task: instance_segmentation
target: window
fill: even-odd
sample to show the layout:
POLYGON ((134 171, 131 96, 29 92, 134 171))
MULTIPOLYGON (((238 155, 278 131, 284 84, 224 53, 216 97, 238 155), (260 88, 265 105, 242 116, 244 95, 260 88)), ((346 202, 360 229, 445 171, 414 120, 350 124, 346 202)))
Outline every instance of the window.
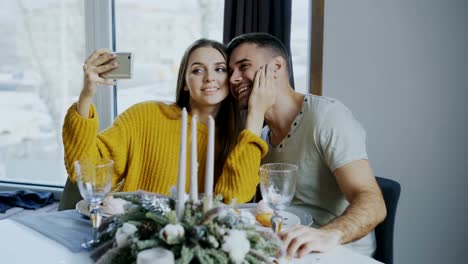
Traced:
MULTIPOLYGON (((62 139, 61 134, 64 116, 70 105, 77 100, 82 87, 82 66, 85 59, 93 50, 102 47, 111 47, 111 5, 115 7, 114 19, 116 51, 132 51, 134 59, 133 78, 129 80, 119 80, 117 88, 117 112, 120 113, 133 104, 147 100, 159 100, 174 101, 177 74, 180 61, 184 51, 194 40, 203 37, 222 41, 224 0, 142 0, 138 1, 126 0, 16 0, 0 0, 2 7, 0 11, 0 34, 5 37, 0 39, 0 49, 6 52, 0 53, 0 146, 0 182, 24 183, 62 187, 67 176, 64 166, 62 139)), ((307 93, 309 15, 309 0, 293 0, 291 46, 293 58, 296 90, 307 93)), ((96 100, 102 128, 112 123, 114 98, 112 89, 98 89, 96 100)))
POLYGON ((0 41, 0 62, 0 132, 0 181, 40 184, 44 185, 63 186, 67 175, 64 167, 61 131, 66 110, 77 99, 82 83, 81 67, 84 56, 84 27, 83 4, 81 0, 0 0, 1 5, 0 14, 0 33, 2 37, 0 41))
POLYGON ((291 34, 291 53, 292 57, 295 86, 296 91, 303 93, 309 93, 309 86, 308 82, 309 70, 309 55, 310 27, 309 29, 310 21, 309 15, 310 5, 309 7, 310 1, 306 0, 294 0, 292 3, 291 34))
POLYGON ((222 41, 224 1, 218 0, 197 0, 147 1, 115 0, 116 51, 129 51, 133 53, 133 78, 129 80, 119 80, 117 88, 117 108, 119 113, 136 103, 148 100, 175 101, 176 86, 179 64, 185 50, 194 40, 202 37, 222 41))

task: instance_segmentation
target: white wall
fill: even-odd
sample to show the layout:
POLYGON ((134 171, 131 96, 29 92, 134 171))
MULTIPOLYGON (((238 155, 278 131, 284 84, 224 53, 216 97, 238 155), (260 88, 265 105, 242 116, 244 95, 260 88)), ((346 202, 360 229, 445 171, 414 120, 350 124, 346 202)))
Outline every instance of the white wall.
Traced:
POLYGON ((467 198, 465 193, 467 172, 467 148, 468 50, 468 1, 462 0, 327 0, 325 4, 324 71, 323 91, 325 96, 338 98, 348 106, 368 131, 368 152, 376 174, 399 181, 403 187, 397 215, 395 242, 395 263, 467 263, 468 253, 467 239, 468 235, 467 198))

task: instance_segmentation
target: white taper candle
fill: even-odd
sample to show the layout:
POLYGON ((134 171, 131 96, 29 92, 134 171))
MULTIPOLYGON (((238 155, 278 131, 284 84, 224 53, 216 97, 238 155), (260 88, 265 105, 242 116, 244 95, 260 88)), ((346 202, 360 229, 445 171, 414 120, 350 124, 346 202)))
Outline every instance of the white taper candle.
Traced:
POLYGON ((187 137, 187 112, 185 108, 182 109, 181 128, 181 133, 179 163, 178 174, 177 191, 176 212, 177 218, 180 222, 183 216, 185 208, 184 207, 185 201, 186 169, 186 157, 187 157, 186 153, 187 137))
POLYGON ((209 115, 208 122, 208 134, 207 153, 206 160, 205 183, 205 188, 204 190, 206 203, 205 206, 205 210, 209 210, 212 206, 213 202, 214 170, 214 144, 215 128, 214 119, 209 115))
POLYGON ((191 153, 190 174, 190 198, 193 202, 198 200, 198 171, 197 150, 197 116, 193 116, 192 118, 191 127, 191 153))

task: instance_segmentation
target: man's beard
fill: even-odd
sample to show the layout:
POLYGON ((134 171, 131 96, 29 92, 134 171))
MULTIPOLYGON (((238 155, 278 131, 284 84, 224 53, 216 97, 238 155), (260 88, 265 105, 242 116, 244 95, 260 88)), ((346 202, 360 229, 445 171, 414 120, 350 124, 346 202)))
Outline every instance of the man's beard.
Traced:
POLYGON ((249 99, 250 96, 249 96, 242 98, 242 100, 238 101, 239 105, 239 108, 242 110, 246 110, 248 109, 248 105, 249 99))

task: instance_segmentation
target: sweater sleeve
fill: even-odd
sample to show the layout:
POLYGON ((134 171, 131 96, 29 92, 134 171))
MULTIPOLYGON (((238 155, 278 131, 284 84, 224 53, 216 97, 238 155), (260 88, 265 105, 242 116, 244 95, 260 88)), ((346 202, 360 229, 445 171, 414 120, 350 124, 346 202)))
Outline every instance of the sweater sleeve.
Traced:
POLYGON ((114 168, 113 185, 114 189, 122 184, 123 175, 126 170, 128 146, 130 140, 128 139, 125 119, 122 115, 118 117, 110 127, 98 134, 99 121, 97 113, 93 105, 90 106, 89 118, 84 118, 76 111, 76 103, 69 108, 65 117, 62 134, 65 158, 65 164, 69 177, 75 183, 77 179, 74 166, 75 161, 81 159, 88 159, 109 158, 114 160, 114 168))
POLYGON ((259 179, 258 173, 261 160, 266 154, 268 150, 267 144, 259 137, 250 131, 248 130, 243 130, 239 135, 238 142, 228 157, 224 165, 222 174, 218 180, 215 187, 215 193, 222 194, 226 203, 230 203, 233 198, 236 198, 238 203, 244 203, 250 200, 255 194, 259 179))

